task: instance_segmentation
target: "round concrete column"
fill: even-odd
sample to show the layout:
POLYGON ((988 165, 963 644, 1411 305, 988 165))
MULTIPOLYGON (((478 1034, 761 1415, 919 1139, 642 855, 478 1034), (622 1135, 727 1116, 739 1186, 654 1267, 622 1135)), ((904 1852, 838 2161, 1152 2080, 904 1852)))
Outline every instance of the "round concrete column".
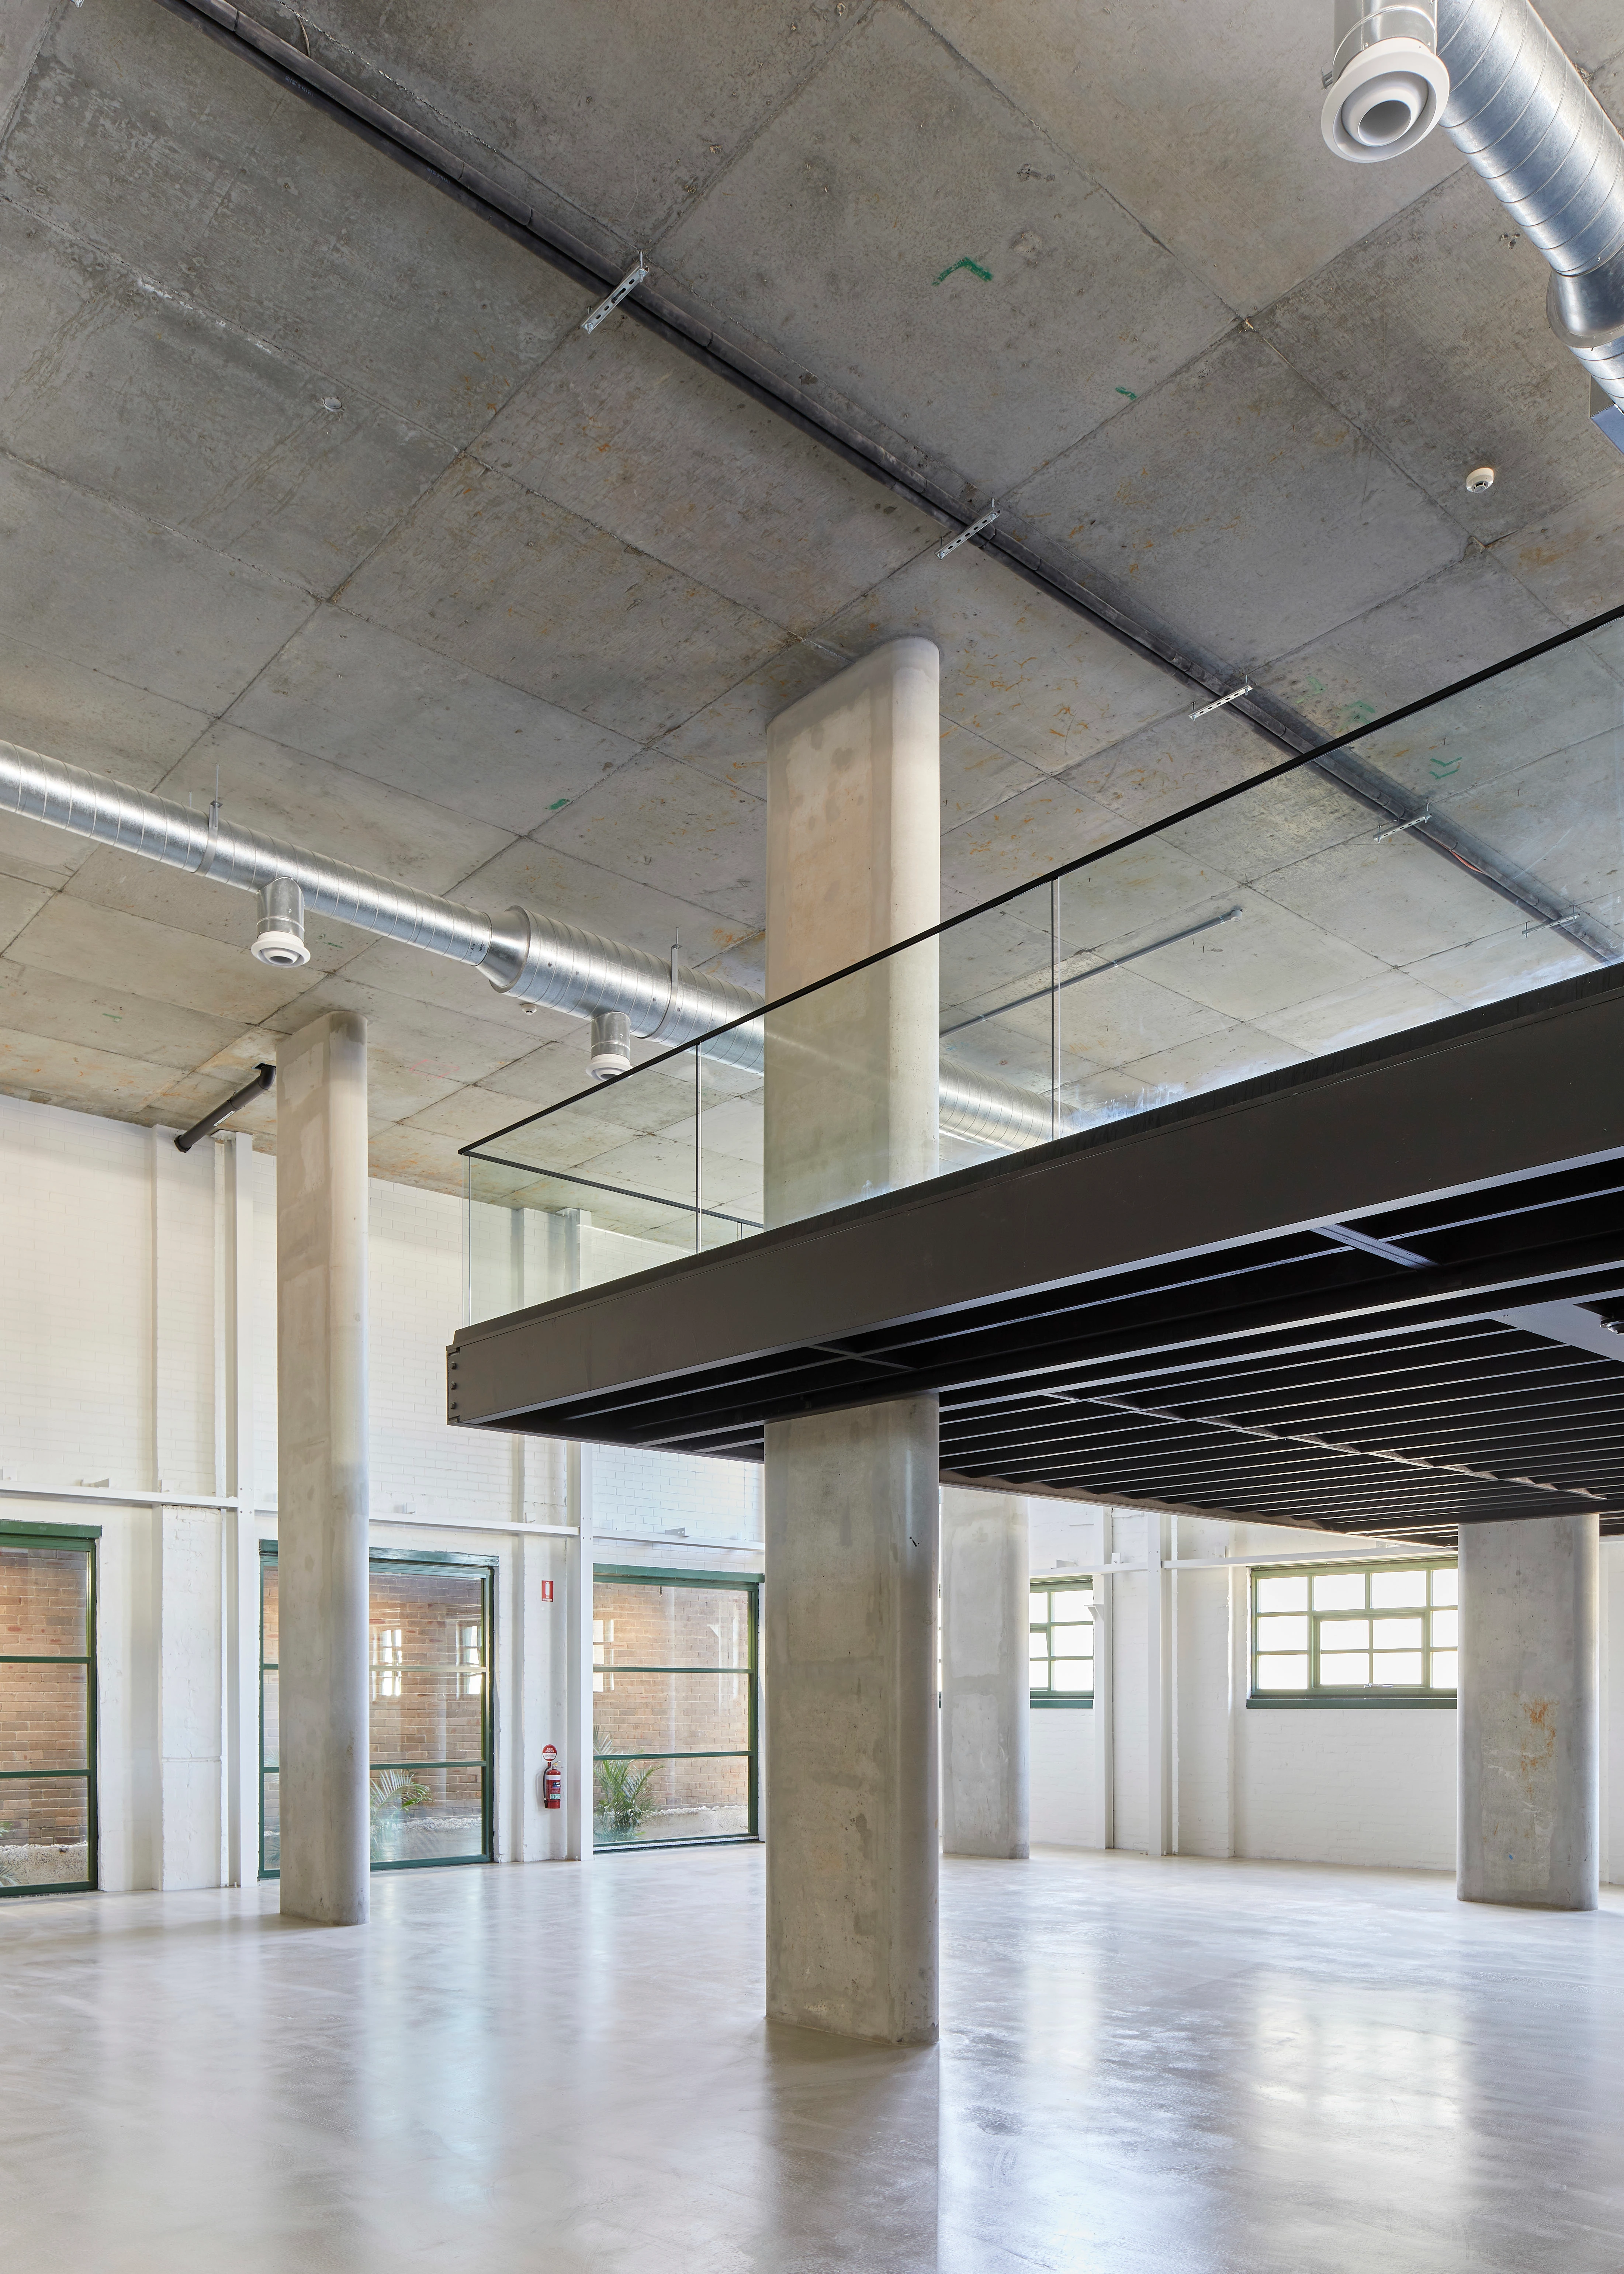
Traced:
POLYGON ((1459 1766, 1457 1892, 1462 1901, 1571 1909, 1595 1909, 1598 1899, 1599 1814, 1599 1517, 1588 1515, 1463 1525, 1460 1532, 1459 1766))
POLYGON ((338 1012, 313 1021, 279 1048, 277 1091, 277 1195, 281 1906, 282 1914, 331 1925, 365 1922, 370 1897, 367 1311, 367 1074, 365 1020, 338 1012))
POLYGON ((942 1698, 941 1716, 943 1849, 946 1855, 1024 1858, 1029 1854, 1029 1608, 1027 1511, 1024 1498, 947 1487, 942 1494, 942 1698))
MULTIPOLYGON (((917 1397, 768 1425, 764 1477, 767 1905, 767 2009, 772 2018, 889 2043, 930 2044, 937 2034, 937 1865, 939 1833, 936 1662, 939 1449, 937 1400, 917 1397)), ((908 637, 879 648, 781 714, 769 730, 768 996, 775 998, 936 923, 939 915, 939 657, 929 641, 908 637)), ((764 1196, 768 1224, 781 1224, 929 1176, 936 1167, 939 1028, 936 941, 770 1015, 765 1022, 764 1196)))

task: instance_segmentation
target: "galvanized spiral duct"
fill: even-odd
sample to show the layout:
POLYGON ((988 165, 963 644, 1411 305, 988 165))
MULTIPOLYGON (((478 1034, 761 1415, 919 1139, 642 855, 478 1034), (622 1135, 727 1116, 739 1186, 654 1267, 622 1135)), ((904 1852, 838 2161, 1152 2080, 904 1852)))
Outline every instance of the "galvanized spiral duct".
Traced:
MULTIPOLYGON (((307 909, 479 968, 500 993, 583 1018, 607 1012, 623 1013, 638 1035, 673 1049, 761 1008, 759 997, 726 981, 678 968, 649 953, 515 906, 497 917, 225 821, 214 807, 205 814, 49 757, 0 742, 0 809, 230 886, 257 892, 280 878, 299 885, 307 909)), ((940 1095, 942 1126, 979 1141, 1014 1148, 1045 1141, 1050 1133, 1049 1103, 1011 1085, 944 1066, 940 1095)), ((763 1064, 761 1021, 752 1018, 708 1044, 707 1055, 756 1071, 763 1064)))

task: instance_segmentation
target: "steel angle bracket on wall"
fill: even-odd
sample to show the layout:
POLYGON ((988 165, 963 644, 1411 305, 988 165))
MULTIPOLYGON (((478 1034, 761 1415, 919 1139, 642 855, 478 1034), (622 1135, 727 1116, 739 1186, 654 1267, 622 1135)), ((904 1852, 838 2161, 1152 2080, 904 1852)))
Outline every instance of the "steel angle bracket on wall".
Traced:
POLYGON ((1295 1503, 1325 1524, 1377 1508, 1386 1528, 1598 1505, 1624 1504, 1624 1342, 1613 1356, 1600 1306, 1624 1299, 1624 971, 1606 971, 1049 1144, 459 1331, 447 1356, 447 1416, 454 1424, 758 1458, 765 1420, 929 1391, 942 1397, 943 1466, 962 1480, 1056 1482, 1035 1456, 1049 1442, 1165 1439, 1162 1480, 1116 1496, 1188 1510, 1249 1507, 1233 1493, 1260 1461, 1313 1483, 1295 1503), (1537 1471, 1515 1450, 1435 1455, 1426 1444, 1357 1442, 1321 1421, 1233 1425, 1223 1414, 1191 1416, 1166 1381, 1264 1353, 1277 1372, 1312 1360, 1324 1378, 1378 1337, 1404 1339, 1410 1374, 1447 1374, 1490 1354, 1539 1414, 1555 1367, 1592 1414, 1585 1434, 1537 1471), (1177 1490, 1169 1465, 1207 1478, 1201 1492, 1177 1490))

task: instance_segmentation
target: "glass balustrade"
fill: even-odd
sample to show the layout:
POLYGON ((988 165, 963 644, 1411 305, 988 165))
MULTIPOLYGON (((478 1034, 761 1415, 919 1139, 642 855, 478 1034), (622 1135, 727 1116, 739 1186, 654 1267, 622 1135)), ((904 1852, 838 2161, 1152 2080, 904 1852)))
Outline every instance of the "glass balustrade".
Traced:
POLYGON ((468 1316, 485 1318, 662 1264, 882 1192, 916 1183, 1591 971, 1624 955, 1624 624, 1610 618, 1454 690, 1366 726, 1284 769, 1277 745, 1225 723, 1227 765, 1246 772, 1196 809, 1152 779, 1100 787, 1102 847, 693 1045, 650 1054, 629 1075, 580 1092, 467 1148, 468 1316), (1125 832, 1112 819, 1111 797, 1125 810, 1158 802, 1165 815, 1125 832), (840 1098, 838 1143, 827 1138, 830 1097, 840 1098))

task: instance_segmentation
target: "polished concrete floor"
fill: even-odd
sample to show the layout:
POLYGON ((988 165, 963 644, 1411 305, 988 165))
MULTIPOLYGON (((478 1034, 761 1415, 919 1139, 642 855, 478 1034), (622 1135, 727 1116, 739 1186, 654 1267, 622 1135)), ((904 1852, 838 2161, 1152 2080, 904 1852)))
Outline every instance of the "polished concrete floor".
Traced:
POLYGON ((744 1848, 601 1857, 595 1865, 417 1872, 377 1879, 371 1928, 321 1931, 282 1925, 274 1892, 33 1899, 0 1905, 0 2263, 19 2274, 68 2268, 103 2274, 395 2274, 410 2268, 587 2274, 812 2274, 812 2270, 1109 2270, 1109 2274, 1612 2274, 1624 2263, 1624 1897, 1586 1916, 1463 1909, 1435 1876, 1041 1852, 1029 1864, 958 1863, 944 1868, 945 2030, 939 2052, 880 2051, 761 2022, 762 1853, 744 1848))

